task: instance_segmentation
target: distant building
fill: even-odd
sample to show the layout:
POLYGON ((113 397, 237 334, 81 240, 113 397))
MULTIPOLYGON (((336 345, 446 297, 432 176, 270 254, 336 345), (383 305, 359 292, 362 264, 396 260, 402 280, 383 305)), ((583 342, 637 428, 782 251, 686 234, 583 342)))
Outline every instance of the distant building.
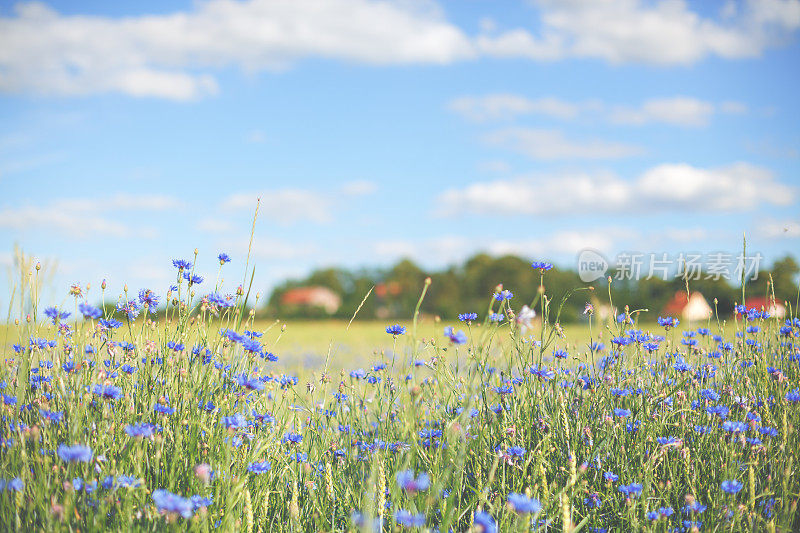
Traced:
POLYGON ((698 292, 693 292, 688 295, 685 291, 678 291, 667 304, 663 311, 666 316, 678 317, 687 322, 701 321, 706 320, 711 316, 713 311, 704 297, 698 292))
POLYGON ((760 297, 748 297, 746 300, 746 306, 748 309, 753 308, 766 311, 771 317, 784 318, 786 314, 786 309, 784 305, 771 297, 770 298, 760 297))
POLYGON ((310 286, 306 287, 300 287, 287 290, 281 297, 281 304, 285 306, 290 306, 322 309, 328 314, 332 314, 336 312, 341 305, 341 297, 330 289, 326 287, 318 286, 310 286))

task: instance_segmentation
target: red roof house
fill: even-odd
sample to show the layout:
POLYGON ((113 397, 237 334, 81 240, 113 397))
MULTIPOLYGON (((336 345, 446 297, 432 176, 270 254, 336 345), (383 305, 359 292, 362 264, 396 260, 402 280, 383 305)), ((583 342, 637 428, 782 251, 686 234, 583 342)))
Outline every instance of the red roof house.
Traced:
POLYGON ((340 296, 327 287, 317 286, 309 286, 307 287, 300 287, 287 290, 281 297, 281 302, 283 305, 313 308, 322 308, 326 313, 331 314, 335 313, 339 308, 341 304, 341 300, 340 296))
POLYGON ((687 322, 699 321, 708 319, 712 313, 712 309, 700 292, 691 292, 688 296, 685 291, 678 291, 664 308, 663 313, 669 316, 678 317, 687 322))

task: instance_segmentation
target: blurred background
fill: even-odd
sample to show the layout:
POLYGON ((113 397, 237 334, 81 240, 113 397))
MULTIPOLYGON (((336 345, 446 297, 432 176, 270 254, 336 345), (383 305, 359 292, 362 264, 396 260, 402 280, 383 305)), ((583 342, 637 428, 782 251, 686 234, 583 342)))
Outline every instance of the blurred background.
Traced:
MULTIPOLYGON (((742 265, 758 297, 770 296, 766 283, 772 273, 777 306, 797 297, 800 232, 800 100, 796 97, 800 75, 800 2, 793 0, 708 1, 557 0, 342 0, 162 1, 126 2, 68 1, 0 2, 0 266, 10 274, 0 293, 0 310, 10 312, 25 274, 39 261, 43 304, 64 304, 71 284, 91 285, 87 298, 99 302, 99 284, 105 279, 112 301, 124 288, 148 288, 163 296, 176 277, 172 259, 188 259, 205 279, 198 291, 213 291, 221 251, 232 258, 222 269, 223 294, 244 281, 247 256, 256 268, 253 287, 267 316, 349 318, 371 286, 376 288, 363 309, 363 318, 409 317, 425 276, 434 278, 424 312, 453 320, 458 312, 482 310, 498 282, 516 293, 520 305, 534 296, 541 276, 529 263, 539 259, 557 265, 545 278, 556 295, 581 284, 579 255, 588 248, 608 262, 592 282, 605 291, 607 274, 616 278, 622 304, 683 313, 688 257, 695 257, 691 285, 711 308, 715 297, 728 313, 739 296, 742 265), (251 247, 249 237, 258 198, 260 205, 251 247), (641 258, 641 271, 632 272, 630 257, 641 258)), ((570 302, 563 320, 580 320, 587 298, 570 302)))

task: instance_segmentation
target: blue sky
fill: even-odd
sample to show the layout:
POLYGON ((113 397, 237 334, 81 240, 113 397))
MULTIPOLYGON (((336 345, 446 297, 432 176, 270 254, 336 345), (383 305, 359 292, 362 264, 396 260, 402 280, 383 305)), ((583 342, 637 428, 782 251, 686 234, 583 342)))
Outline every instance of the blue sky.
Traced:
MULTIPOLYGON (((616 0, 588 1, 271 0, 243 2, 214 0, 199 2, 0 2, 0 264, 10 266, 15 242, 39 259, 59 261, 45 298, 59 303, 71 282, 98 284, 105 277, 114 295, 123 287, 164 289, 173 275, 170 260, 200 251, 199 269, 214 278, 218 251, 231 254, 230 285, 241 277, 256 197, 263 199, 253 246, 259 288, 266 292, 274 283, 324 265, 381 266, 407 256, 431 269, 454 263, 478 251, 520 254, 574 268, 578 251, 589 246, 612 258, 622 250, 661 253, 739 251, 743 232, 767 261, 797 251, 800 240, 800 102, 795 95, 800 77, 800 1, 701 2, 616 0)), ((0 307, 8 303, 8 292, 1 290, 0 307)))

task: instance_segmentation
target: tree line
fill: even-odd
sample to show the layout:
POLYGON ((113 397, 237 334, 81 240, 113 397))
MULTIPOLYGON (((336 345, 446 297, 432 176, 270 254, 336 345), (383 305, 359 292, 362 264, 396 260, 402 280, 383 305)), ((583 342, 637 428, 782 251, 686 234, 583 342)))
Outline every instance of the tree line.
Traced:
MULTIPOLYGON (((279 318, 351 318, 369 290, 374 289, 357 314, 360 319, 381 319, 408 318, 415 307, 425 280, 429 276, 432 282, 421 308, 422 312, 452 320, 465 311, 483 314, 499 282, 514 293, 513 306, 518 309, 535 298, 540 284, 540 271, 532 268, 529 260, 513 255, 495 257, 482 253, 469 257, 463 264, 450 266, 441 270, 426 270, 407 258, 386 269, 361 269, 325 268, 316 270, 304 279, 288 280, 274 288, 266 305, 266 313, 279 318), (285 304, 282 297, 291 289, 311 286, 328 288, 341 298, 341 306, 331 315, 322 309, 285 304)), ((654 318, 674 296, 679 291, 699 291, 713 308, 715 299, 719 314, 724 317, 731 314, 736 303, 741 303, 741 283, 733 280, 707 278, 691 279, 678 275, 666 280, 655 277, 648 279, 628 279, 612 268, 608 273, 612 280, 611 286, 614 308, 649 309, 654 318)), ((556 267, 544 274, 544 283, 548 295, 557 303, 569 292, 578 287, 592 286, 596 290, 574 294, 567 300, 562 313, 562 322, 580 321, 587 302, 600 307, 608 304, 608 277, 588 284, 583 282, 575 270, 556 267)), ((756 279, 746 282, 747 296, 771 297, 772 292, 779 303, 788 302, 794 310, 798 296, 798 263, 792 256, 786 256, 775 261, 769 269, 760 270, 756 279)))

